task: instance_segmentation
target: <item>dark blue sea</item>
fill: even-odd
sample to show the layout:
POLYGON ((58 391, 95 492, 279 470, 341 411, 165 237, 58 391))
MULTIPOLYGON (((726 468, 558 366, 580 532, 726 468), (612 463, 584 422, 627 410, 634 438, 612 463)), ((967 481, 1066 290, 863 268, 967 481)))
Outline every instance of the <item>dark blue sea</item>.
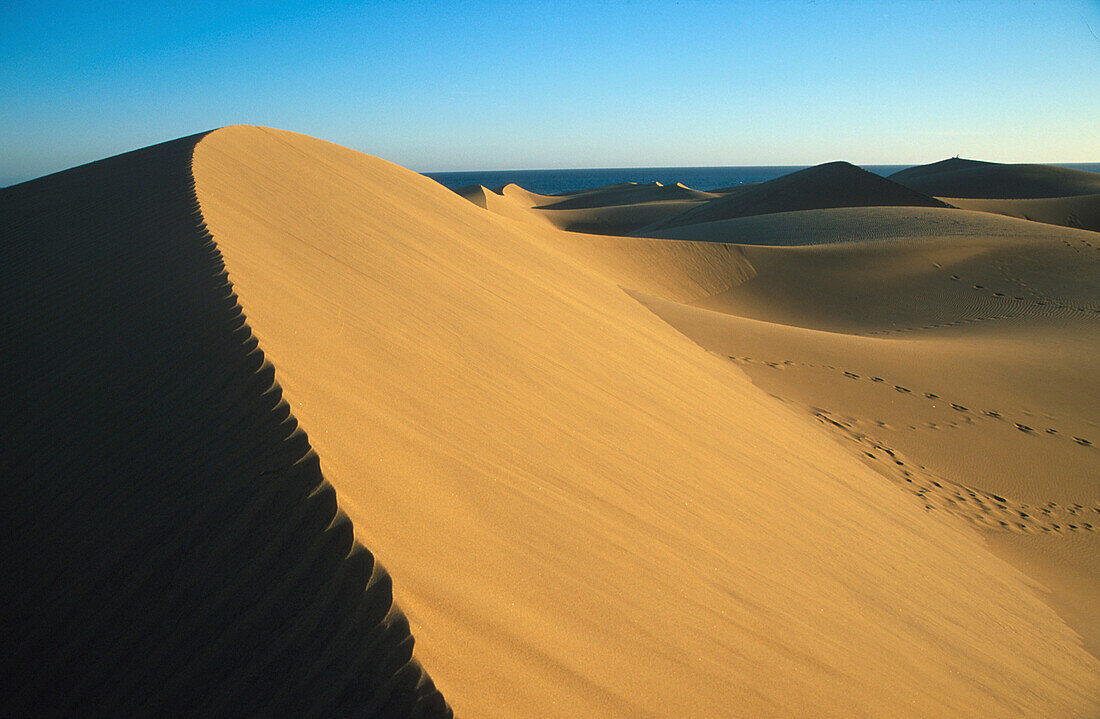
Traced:
MULTIPOLYGON (((544 170, 512 170, 423 173, 450 189, 479 184, 494 190, 512 182, 538 194, 559 194, 626 182, 648 183, 655 181, 665 184, 681 183, 698 190, 709 190, 768 180, 808 167, 803 165, 790 166, 671 167, 645 168, 611 168, 544 170)), ((911 165, 866 165, 865 169, 886 177, 911 165)), ((1100 163, 1071 163, 1058 166, 1100 172, 1100 163)))

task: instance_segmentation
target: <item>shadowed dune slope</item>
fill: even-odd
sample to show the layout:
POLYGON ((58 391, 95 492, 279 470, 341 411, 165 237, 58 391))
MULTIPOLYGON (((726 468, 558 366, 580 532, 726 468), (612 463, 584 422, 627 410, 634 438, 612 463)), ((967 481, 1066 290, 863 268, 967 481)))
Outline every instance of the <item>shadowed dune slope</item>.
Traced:
POLYGON ((1004 215, 1043 223, 1083 229, 1100 233, 1100 194, 1090 194, 1062 197, 1023 199, 997 199, 945 198, 952 204, 960 208, 1004 215))
POLYGON ((659 294, 663 285, 689 297, 705 287, 728 287, 749 277, 742 250, 716 244, 610 238, 581 247, 587 236, 511 223, 477 207, 427 179, 378 159, 303 136, 261 128, 233 127, 210 134, 196 147, 194 170, 200 206, 254 330, 359 535, 394 573, 396 596, 416 632, 418 655, 459 715, 504 717, 1063 716, 1096 710, 1100 671, 1077 637, 1033 592, 1028 579, 988 552, 974 531, 928 513, 907 493, 853 456, 809 418, 766 395, 726 359, 706 352, 622 291, 620 285, 659 294), (642 260, 619 263, 642 247, 658 247, 642 260))
POLYGON ((572 210, 538 209, 534 210, 560 229, 574 232, 621 236, 630 234, 642 228, 683 212, 687 209, 700 205, 700 201, 686 200, 672 200, 646 202, 633 205, 613 205, 572 210))
POLYGON ((700 206, 686 211, 646 229, 650 232, 666 228, 747 216, 802 210, 842 207, 893 206, 947 207, 944 202, 917 192, 846 162, 832 162, 791 173, 712 200, 700 206))
POLYGON ((0 286, 0 357, 4 386, 0 504, 6 526, 0 545, 3 563, 0 714, 7 716, 303 716, 446 717, 451 712, 413 658, 408 622, 392 603, 390 579, 354 536, 314 455, 242 313, 218 252, 199 216, 190 168, 195 135, 0 190, 0 234, 5 270, 0 286))
POLYGON ((998 199, 1041 198, 1059 197, 1100 193, 1100 174, 1081 170, 1036 164, 1006 164, 953 158, 934 163, 908 168, 891 175, 889 179, 923 193, 940 197, 998 199))

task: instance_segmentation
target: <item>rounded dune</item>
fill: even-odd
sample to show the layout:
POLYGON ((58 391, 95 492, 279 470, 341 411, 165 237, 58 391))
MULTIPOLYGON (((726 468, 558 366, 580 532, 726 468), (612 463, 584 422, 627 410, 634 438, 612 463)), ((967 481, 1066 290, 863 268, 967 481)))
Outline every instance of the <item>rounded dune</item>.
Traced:
POLYGON ((939 197, 995 199, 1046 198, 1100 193, 1100 173, 1040 164, 1006 164, 954 158, 934 163, 905 169, 891 175, 890 179, 920 192, 939 197))

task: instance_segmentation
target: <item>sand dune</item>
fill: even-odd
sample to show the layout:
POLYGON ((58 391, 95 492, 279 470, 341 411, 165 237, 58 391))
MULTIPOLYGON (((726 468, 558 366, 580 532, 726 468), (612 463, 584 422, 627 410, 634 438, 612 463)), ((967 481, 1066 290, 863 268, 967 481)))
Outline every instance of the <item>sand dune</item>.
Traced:
POLYGON ((5 384, 3 475, 3 616, 0 654, 5 675, 0 712, 5 716, 395 716, 450 716, 446 705, 414 661, 408 623, 392 603, 389 577, 363 547, 353 542, 352 528, 277 383, 275 370, 258 347, 197 207, 190 166, 197 135, 64 172, 0 191, 5 268, 0 358, 5 384))
POLYGON ((1046 198, 1100 193, 1100 174, 1074 169, 1034 164, 1005 164, 953 158, 934 163, 910 168, 892 174, 890 179, 920 192, 939 197, 997 199, 1046 198))
POLYGON ((646 233, 663 238, 710 242, 728 242, 749 245, 787 246, 832 244, 850 242, 885 241, 904 242, 921 239, 952 238, 970 240, 976 237, 1009 240, 1023 239, 1048 232, 1034 223, 980 211, 945 208, 903 207, 862 207, 795 211, 745 217, 666 228, 646 233))
POLYGON ((946 512, 992 531, 989 541, 1054 591, 1051 599, 1096 652, 1100 647, 1100 540, 1100 489, 1096 486, 1100 417, 1092 398, 1100 394, 1096 325, 1100 318, 1098 255, 1093 233, 1014 221, 1016 234, 902 238, 899 233, 892 241, 808 247, 744 247, 744 255, 755 271, 750 280, 689 307, 648 300, 648 305, 702 345, 737 362, 762 387, 815 416, 882 471, 926 502, 930 511, 946 512))
MULTIPOLYGON (((3 549, 30 580, 6 618, 5 666, 18 663, 23 707, 61 686, 63 708, 119 696, 116 706, 241 715, 255 712, 424 716, 458 716, 623 717, 966 717, 1085 716, 1100 711, 1100 662, 1081 645, 1096 626, 1092 531, 1095 465, 1095 249, 1091 233, 953 209, 1004 234, 936 237, 941 215, 871 210, 880 226, 922 218, 927 230, 895 241, 784 248, 569 233, 525 215, 538 199, 518 188, 457 194, 388 162, 294 133, 238 125, 0 192, 14 272, 3 299, 27 313, 5 319, 3 354, 19 392, 7 433, 20 453, 5 453, 5 509, 21 530, 3 549), (907 425, 943 425, 933 441, 907 425), (363 545, 392 573, 391 586, 363 545)), ((834 234, 858 220, 834 214, 834 234)))
MULTIPOLYGON (((965 210, 912 208, 879 208, 786 213, 676 228, 666 234, 682 238, 766 245, 805 244, 801 247, 743 247, 744 258, 753 268, 750 280, 693 304, 721 313, 667 306, 660 313, 707 348, 732 357, 763 387, 812 413, 863 451, 878 455, 884 466, 932 506, 993 530, 988 541, 1055 592, 1050 599, 1096 651, 1100 649, 1100 551, 1094 530, 1100 517, 1096 449, 1100 423, 1092 397, 1100 394, 1095 325, 1100 318, 1100 256, 1095 234, 965 210)), ((1021 202, 977 200, 975 205, 1021 202)))
POLYGON ((618 285, 652 267, 738 268, 721 286, 744 281, 739 251, 704 258, 687 243, 621 238, 581 249, 584 236, 512 224, 399 167, 321 142, 268 129, 232 128, 212 134, 196 148, 195 171, 203 214, 224 255, 247 317, 278 370, 292 409, 312 435, 325 471, 359 535, 394 573, 397 600, 411 618, 419 655, 456 711, 465 715, 620 716, 907 716, 1063 714, 1093 706, 1097 691, 1097 664, 1018 572, 990 554, 974 532, 939 518, 819 430, 815 421, 761 393, 730 361, 704 351, 623 292, 618 285), (617 261, 633 246, 666 248, 623 270, 617 261))
POLYGON ((1030 199, 989 199, 951 198, 945 199, 951 204, 961 208, 1004 215, 1039 222, 1100 232, 1100 194, 1030 199))
POLYGON ((896 206, 946 207, 942 201, 919 193, 845 162, 832 162, 798 171, 725 195, 647 228, 651 232, 667 228, 755 215, 802 210, 841 207, 896 206))

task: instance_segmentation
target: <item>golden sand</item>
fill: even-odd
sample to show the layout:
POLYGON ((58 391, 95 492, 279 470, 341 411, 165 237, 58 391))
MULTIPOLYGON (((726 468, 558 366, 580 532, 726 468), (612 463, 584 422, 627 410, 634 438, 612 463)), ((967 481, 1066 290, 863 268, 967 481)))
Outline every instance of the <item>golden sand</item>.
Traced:
POLYGON ((1054 220, 1089 205, 1079 177, 1026 169, 1047 190, 1043 224, 1006 200, 915 187, 958 163, 887 180, 839 162, 772 182, 706 193, 677 185, 621 185, 551 198, 513 186, 453 191, 378 158, 290 132, 239 125, 98 162, 0 192, 9 269, 2 351, 15 408, 6 426, 4 510, 14 528, 3 554, 18 580, 5 589, 4 666, 12 668, 11 712, 133 714, 479 717, 1094 717, 1100 709, 1100 484, 1100 272, 1100 235, 1054 220))

